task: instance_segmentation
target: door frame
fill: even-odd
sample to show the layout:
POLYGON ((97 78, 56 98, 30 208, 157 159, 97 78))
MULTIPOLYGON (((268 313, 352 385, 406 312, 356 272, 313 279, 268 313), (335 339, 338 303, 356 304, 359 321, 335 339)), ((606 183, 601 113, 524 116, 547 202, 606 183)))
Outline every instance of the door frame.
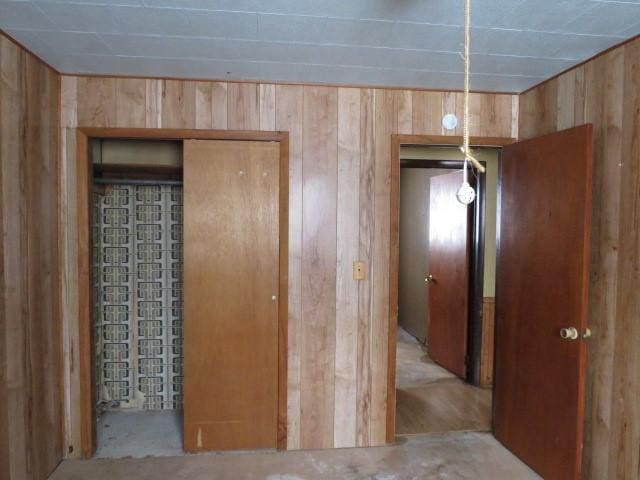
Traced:
POLYGON ((91 458, 95 452, 96 444, 94 378, 94 347, 92 321, 92 238, 90 197, 93 183, 93 169, 90 148, 90 139, 167 140, 182 141, 192 139, 209 140, 264 141, 279 143, 280 150, 279 163, 279 279, 278 306, 278 355, 277 450, 286 450, 287 434, 287 390, 288 268, 289 156, 289 132, 175 129, 137 128, 88 128, 78 127, 76 131, 76 192, 77 204, 76 223, 78 235, 77 254, 78 284, 78 336, 79 340, 78 365, 80 380, 79 404, 80 410, 81 456, 85 459, 91 458))
MULTIPOLYGON (((396 387, 396 349, 398 318, 399 261, 399 227, 400 205, 400 148, 404 145, 433 146, 461 146, 464 139, 460 136, 445 136, 423 135, 391 134, 390 194, 390 240, 389 263, 389 298, 387 382, 386 442, 390 444, 395 443, 396 387)), ((478 147, 501 147, 514 143, 517 139, 506 137, 470 137, 470 145, 478 147)))

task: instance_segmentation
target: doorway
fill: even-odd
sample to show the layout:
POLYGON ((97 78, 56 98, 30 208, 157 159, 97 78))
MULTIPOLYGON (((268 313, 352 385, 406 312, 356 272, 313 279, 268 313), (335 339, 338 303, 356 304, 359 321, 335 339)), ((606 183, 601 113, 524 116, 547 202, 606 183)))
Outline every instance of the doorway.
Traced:
MULTIPOLYGON (((471 139, 471 145, 502 147, 500 163, 497 234, 498 240, 496 278, 495 327, 485 332, 495 332, 495 360, 492 417, 492 428, 495 438, 545 478, 580 479, 583 437, 586 345, 592 333, 587 326, 590 230, 592 209, 593 128, 590 124, 515 143, 507 139, 471 139), (536 294, 531 297, 529 286, 533 281, 537 288, 536 294)), ((461 138, 392 135, 389 352, 388 405, 393 406, 387 413, 387 442, 395 440, 396 370, 396 341, 398 310, 400 179, 400 145, 460 145, 461 138)), ((478 344, 476 339, 484 336, 474 326, 486 324, 482 315, 479 322, 469 321, 469 345, 478 344)), ((483 353, 469 349, 472 367, 483 353)), ((469 294, 477 299, 478 295, 469 288, 469 294)))
POLYGON ((183 256, 182 145, 176 141, 144 141, 96 139, 91 142, 93 169, 92 209, 93 277, 94 378, 97 439, 96 458, 138 457, 150 455, 174 455, 182 453, 183 363, 183 256))
POLYGON ((487 170, 486 176, 470 178, 476 192, 476 200, 468 208, 457 201, 455 194, 462 181, 462 157, 457 147, 408 145, 400 147, 398 328, 396 366, 396 434, 436 433, 454 431, 489 431, 491 427, 491 375, 480 375, 491 369, 492 345, 484 331, 493 324, 483 316, 482 305, 492 300, 495 283, 495 234, 497 178, 499 150, 494 148, 478 149, 477 155, 487 170))
POLYGON ((78 215, 81 291, 80 306, 82 438, 83 456, 108 458, 174 455, 189 451, 265 448, 283 448, 286 437, 286 381, 288 181, 288 145, 286 133, 100 129, 78 129, 78 195, 83 201, 78 215), (224 431, 225 415, 235 416, 241 411, 248 410, 252 419, 265 417, 264 434, 254 446, 254 435, 224 431), (225 348, 237 326, 253 323, 268 330, 256 336, 242 335, 242 344, 261 355, 251 356, 225 348), (251 256, 250 240, 243 250, 242 235, 226 239, 234 224, 242 234, 255 231, 269 248, 269 265, 264 265, 264 251, 251 256), (248 288, 250 296, 216 295, 217 290, 228 292, 231 284, 248 288), (264 191, 259 209, 245 205, 258 188, 264 191), (222 276, 244 271, 249 277, 242 283, 222 276), (251 405, 257 398, 269 413, 260 417, 251 405), (261 391, 255 391, 259 382, 248 381, 251 372, 261 370, 261 391), (217 179, 220 183, 214 192, 221 198, 211 198, 210 185, 217 179), (203 426, 217 422, 223 425, 205 433, 203 426), (234 439, 234 444, 216 443, 215 437, 234 439), (239 320, 238 305, 246 309, 247 317, 239 320), (220 257, 224 241, 231 249, 220 257), (198 408, 216 403, 215 411, 198 408), (273 215, 260 220, 268 207, 273 215), (201 296, 206 280, 208 297, 201 296), (196 425, 195 431, 187 430, 186 425, 196 425), (236 201, 223 203, 236 194, 236 201), (208 392, 197 385, 210 385, 208 392), (209 301, 208 309, 198 306, 209 301))

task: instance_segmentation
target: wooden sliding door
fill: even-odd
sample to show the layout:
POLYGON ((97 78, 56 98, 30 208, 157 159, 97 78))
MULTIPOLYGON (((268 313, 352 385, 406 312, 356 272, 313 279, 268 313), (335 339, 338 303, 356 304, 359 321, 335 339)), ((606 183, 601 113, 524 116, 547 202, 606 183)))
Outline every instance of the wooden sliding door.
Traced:
POLYGON ((188 140, 184 143, 184 444, 186 451, 275 448, 277 440, 278 405, 278 303, 279 273, 279 144, 275 142, 188 140))

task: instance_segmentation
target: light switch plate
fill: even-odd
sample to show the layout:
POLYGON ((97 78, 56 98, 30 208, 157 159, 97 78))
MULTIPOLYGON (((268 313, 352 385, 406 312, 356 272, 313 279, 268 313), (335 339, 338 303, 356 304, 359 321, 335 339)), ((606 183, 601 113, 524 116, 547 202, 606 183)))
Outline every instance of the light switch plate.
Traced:
POLYGON ((364 262, 360 261, 354 261, 353 264, 353 276, 354 280, 362 280, 365 278, 364 267, 364 262))

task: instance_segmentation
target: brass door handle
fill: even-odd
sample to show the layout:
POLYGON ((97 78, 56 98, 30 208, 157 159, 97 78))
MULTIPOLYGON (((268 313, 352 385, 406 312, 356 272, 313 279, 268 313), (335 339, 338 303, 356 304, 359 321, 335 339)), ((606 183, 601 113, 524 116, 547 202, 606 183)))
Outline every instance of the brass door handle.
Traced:
POLYGON ((435 282, 433 275, 429 274, 425 279, 425 283, 431 283, 435 282))
POLYGON ((566 327, 560 329, 560 336, 562 339, 569 340, 576 340, 579 338, 579 334, 578 330, 574 327, 566 327))

